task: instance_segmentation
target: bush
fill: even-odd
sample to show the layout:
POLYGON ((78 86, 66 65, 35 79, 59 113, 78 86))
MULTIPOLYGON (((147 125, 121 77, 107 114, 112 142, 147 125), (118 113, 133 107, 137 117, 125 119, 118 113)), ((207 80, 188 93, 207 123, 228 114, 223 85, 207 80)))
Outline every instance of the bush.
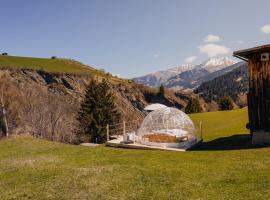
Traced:
POLYGON ((107 71, 106 76, 111 77, 112 77, 112 74, 108 72, 107 71))
POLYGON ((106 73, 105 69, 99 69, 98 71, 102 73, 106 73))
POLYGON ((225 97, 221 99, 220 98, 219 105, 220 110, 232 110, 233 108, 233 102, 231 98, 229 97, 225 97))

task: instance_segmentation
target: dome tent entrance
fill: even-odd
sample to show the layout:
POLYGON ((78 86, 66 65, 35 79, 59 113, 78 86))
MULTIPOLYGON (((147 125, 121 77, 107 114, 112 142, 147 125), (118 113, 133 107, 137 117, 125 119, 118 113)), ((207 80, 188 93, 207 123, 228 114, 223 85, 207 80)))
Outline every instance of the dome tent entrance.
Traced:
POLYGON ((164 107, 151 112, 147 115, 137 133, 137 138, 139 143, 146 145, 153 146, 173 148, 179 148, 187 146, 197 141, 195 134, 196 129, 191 119, 183 112, 175 108, 168 107, 164 107))

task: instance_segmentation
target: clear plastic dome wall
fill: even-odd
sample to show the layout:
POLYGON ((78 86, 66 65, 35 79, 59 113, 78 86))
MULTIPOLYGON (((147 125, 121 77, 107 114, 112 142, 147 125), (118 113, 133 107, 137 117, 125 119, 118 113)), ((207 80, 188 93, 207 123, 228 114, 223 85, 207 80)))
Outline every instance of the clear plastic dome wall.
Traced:
POLYGON ((140 128, 138 131, 138 142, 146 145, 164 147, 178 148, 186 146, 196 141, 195 131, 195 127, 191 119, 183 112, 175 108, 166 107, 150 112, 146 117, 142 123, 140 128))

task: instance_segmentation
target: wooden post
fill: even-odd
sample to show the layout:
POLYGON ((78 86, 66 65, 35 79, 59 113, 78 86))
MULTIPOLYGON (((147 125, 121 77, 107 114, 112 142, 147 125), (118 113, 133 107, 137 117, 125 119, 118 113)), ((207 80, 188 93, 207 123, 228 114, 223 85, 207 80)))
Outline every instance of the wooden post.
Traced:
POLYGON ((123 122, 123 139, 125 142, 126 138, 125 139, 126 136, 126 124, 124 120, 123 122))
POLYGON ((126 133, 126 123, 127 122, 123 121, 123 135, 127 134, 126 133))
POLYGON ((202 121, 200 121, 200 139, 202 139, 202 121))
POLYGON ((109 124, 108 123, 106 128, 107 130, 107 141, 109 141, 109 124))

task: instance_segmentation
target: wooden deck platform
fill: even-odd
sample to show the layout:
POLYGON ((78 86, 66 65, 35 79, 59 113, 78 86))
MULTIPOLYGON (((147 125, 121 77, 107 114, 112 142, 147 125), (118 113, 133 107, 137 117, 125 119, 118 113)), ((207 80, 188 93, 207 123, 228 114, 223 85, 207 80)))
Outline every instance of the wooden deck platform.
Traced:
POLYGON ((203 140, 201 139, 197 140, 195 143, 190 146, 186 148, 169 148, 157 147, 144 145, 137 143, 133 143, 129 144, 121 143, 123 140, 123 138, 119 137, 119 138, 106 142, 106 146, 109 147, 124 148, 135 149, 152 150, 159 150, 176 151, 186 151, 194 149, 202 144, 203 140))

